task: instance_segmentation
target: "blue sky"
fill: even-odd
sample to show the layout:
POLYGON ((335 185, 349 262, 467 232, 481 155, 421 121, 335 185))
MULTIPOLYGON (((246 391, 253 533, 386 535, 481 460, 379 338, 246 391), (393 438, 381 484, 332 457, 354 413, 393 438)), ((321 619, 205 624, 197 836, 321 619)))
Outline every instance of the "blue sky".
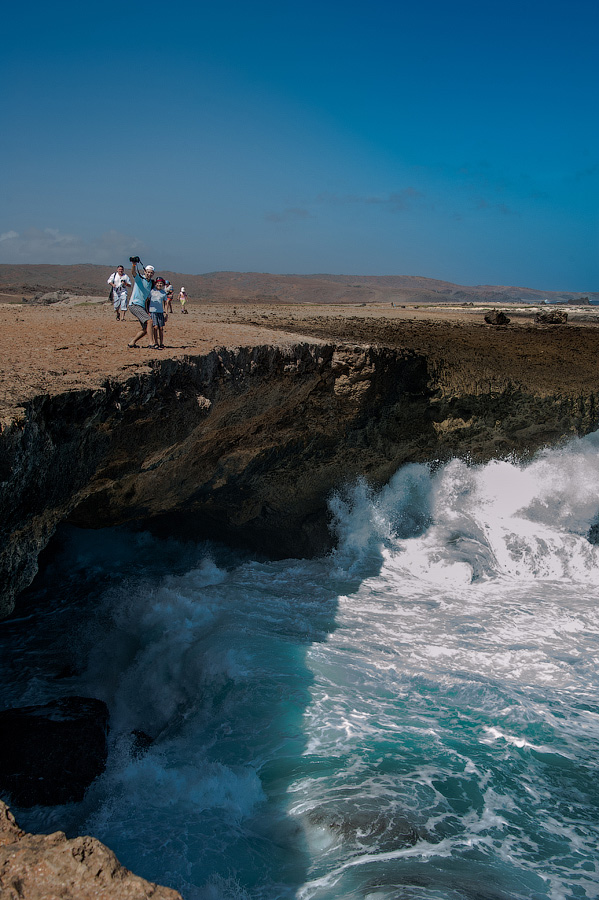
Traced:
POLYGON ((494 2, 296 2, 153 3, 49 4, 34 2, 10 10, 4 18, 0 216, 0 262, 115 264, 136 252, 157 267, 192 273, 226 270, 296 273, 393 274, 421 275, 467 284, 508 284, 552 290, 599 290, 599 126, 597 117, 599 5, 594 0, 494 2))

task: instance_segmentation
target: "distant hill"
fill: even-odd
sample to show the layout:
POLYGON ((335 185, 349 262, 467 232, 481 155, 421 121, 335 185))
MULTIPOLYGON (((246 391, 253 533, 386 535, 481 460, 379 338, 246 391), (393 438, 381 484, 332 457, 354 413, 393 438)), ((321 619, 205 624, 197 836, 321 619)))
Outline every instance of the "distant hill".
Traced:
MULTIPOLYGON (((476 286, 463 286, 444 281, 416 276, 352 276, 323 274, 305 275, 276 275, 264 273, 215 272, 195 275, 163 271, 159 273, 170 279, 177 291, 184 285, 190 298, 216 301, 333 304, 429 302, 440 303, 480 302, 489 304, 521 301, 532 302, 577 300, 584 296, 599 302, 599 292, 553 292, 521 287, 480 285, 476 286)), ((108 267, 88 264, 66 266, 58 265, 22 265, 0 264, 0 294, 30 299, 36 295, 60 289, 76 294, 101 296, 108 293, 107 279, 113 270, 108 267)))

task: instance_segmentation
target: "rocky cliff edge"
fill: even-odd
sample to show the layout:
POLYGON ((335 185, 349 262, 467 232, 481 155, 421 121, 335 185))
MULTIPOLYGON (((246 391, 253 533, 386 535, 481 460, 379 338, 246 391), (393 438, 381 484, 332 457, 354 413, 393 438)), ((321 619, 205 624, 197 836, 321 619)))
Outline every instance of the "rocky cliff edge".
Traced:
POLYGON ((562 438, 592 431, 599 422, 599 392, 592 381, 564 388, 555 377, 553 389, 531 369, 529 379, 512 380, 496 345, 494 371, 470 356, 459 365, 447 363, 442 352, 426 353, 414 347, 301 342, 291 345, 221 348, 199 355, 152 360, 132 377, 108 378, 101 386, 37 396, 25 402, 18 414, 6 420, 0 436, 1 614, 9 614, 19 593, 35 576, 38 556, 62 520, 88 529, 133 522, 197 538, 211 537, 254 548, 273 556, 304 556, 325 552, 333 540, 328 528, 327 496, 360 476, 375 484, 384 483, 403 462, 441 460, 457 454, 479 461, 512 453, 523 455, 562 438))

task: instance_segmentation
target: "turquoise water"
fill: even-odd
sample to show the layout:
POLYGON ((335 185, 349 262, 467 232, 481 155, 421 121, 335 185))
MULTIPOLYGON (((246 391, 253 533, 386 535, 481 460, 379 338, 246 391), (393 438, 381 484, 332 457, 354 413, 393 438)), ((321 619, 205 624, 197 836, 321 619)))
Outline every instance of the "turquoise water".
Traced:
POLYGON ((58 694, 87 694, 105 699, 111 709, 111 751, 107 770, 78 806, 14 811, 27 829, 94 834, 114 849, 122 863, 147 878, 178 888, 187 900, 238 898, 479 900, 599 898, 599 673, 599 550, 585 538, 599 513, 599 437, 594 435, 521 465, 498 462, 475 468, 456 461, 432 471, 424 466, 407 466, 377 495, 358 483, 330 502, 339 549, 327 559, 273 562, 241 556, 217 545, 186 545, 120 529, 93 533, 64 528, 48 563, 14 619, 0 624, 3 705, 42 702, 58 694), (146 754, 134 753, 132 729, 141 729, 154 739, 146 754))

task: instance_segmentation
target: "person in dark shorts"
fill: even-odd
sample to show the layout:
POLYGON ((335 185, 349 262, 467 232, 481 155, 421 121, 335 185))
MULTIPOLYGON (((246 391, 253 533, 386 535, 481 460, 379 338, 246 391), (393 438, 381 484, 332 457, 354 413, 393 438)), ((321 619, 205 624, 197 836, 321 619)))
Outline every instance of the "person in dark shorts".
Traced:
POLYGON ((158 349, 164 349, 163 331, 165 323, 165 304, 167 301, 167 295, 165 289, 165 280, 159 276, 156 279, 150 293, 149 300, 149 311, 152 321, 152 338, 154 342, 153 348, 158 349))
POLYGON ((154 266, 140 267, 140 263, 133 263, 131 274, 134 280, 133 289, 129 306, 129 310, 138 321, 141 329, 135 337, 132 342, 128 343, 129 348, 138 348, 137 342, 147 334, 147 327, 150 316, 146 309, 148 299, 153 286, 153 282, 154 266))

